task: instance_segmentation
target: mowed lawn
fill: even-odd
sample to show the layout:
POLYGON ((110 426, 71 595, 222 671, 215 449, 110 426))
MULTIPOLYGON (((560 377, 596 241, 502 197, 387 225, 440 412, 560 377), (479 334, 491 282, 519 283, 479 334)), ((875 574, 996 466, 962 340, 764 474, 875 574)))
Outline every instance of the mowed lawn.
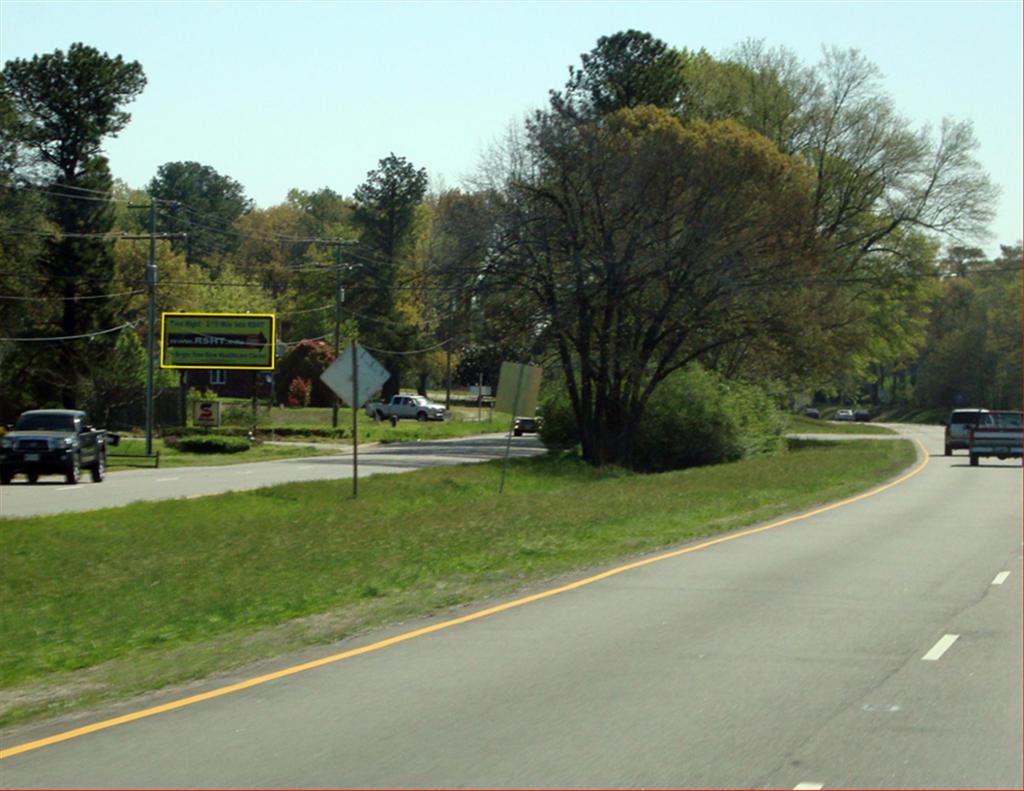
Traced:
POLYGON ((497 493, 501 465, 495 462, 365 479, 355 500, 348 481, 302 483, 195 499, 144 503, 88 513, 0 521, 0 608, 4 648, 0 660, 0 724, 9 724, 187 680, 315 643, 327 642, 377 626, 540 584, 543 580, 762 521, 850 495, 889 479, 914 461, 914 447, 907 441, 796 442, 788 453, 731 464, 655 475, 635 475, 612 469, 595 470, 572 458, 552 456, 511 462, 504 494, 497 493))

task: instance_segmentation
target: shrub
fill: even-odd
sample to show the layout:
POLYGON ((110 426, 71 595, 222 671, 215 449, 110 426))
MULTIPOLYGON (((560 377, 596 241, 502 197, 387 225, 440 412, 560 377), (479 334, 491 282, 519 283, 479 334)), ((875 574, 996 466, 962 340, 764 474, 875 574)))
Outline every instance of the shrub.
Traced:
POLYGON ((289 383, 287 402, 290 406, 297 406, 304 407, 309 406, 312 390, 312 386, 310 380, 300 377, 296 377, 289 383))
POLYGON ((180 451, 195 453, 224 453, 228 454, 246 451, 250 448, 249 442, 245 439, 227 436, 210 436, 191 435, 178 437, 174 444, 180 451))
POLYGON ((568 392, 562 388, 550 392, 542 400, 540 406, 540 414, 544 418, 538 433, 546 447, 553 449, 567 449, 574 448, 579 442, 579 436, 575 417, 568 392))
POLYGON ((330 345, 318 340, 303 340, 297 344, 281 359, 277 370, 276 385, 278 389, 276 395, 278 401, 291 404, 291 386, 296 378, 301 378, 309 384, 309 398, 305 403, 301 402, 292 405, 305 406, 330 406, 334 401, 335 395, 319 378, 322 373, 335 359, 335 351, 330 345))
POLYGON ((651 472, 722 463, 771 452, 782 447, 783 418, 773 401, 762 389, 754 385, 727 380, 694 364, 670 376, 659 385, 650 402, 634 442, 634 468, 651 472))

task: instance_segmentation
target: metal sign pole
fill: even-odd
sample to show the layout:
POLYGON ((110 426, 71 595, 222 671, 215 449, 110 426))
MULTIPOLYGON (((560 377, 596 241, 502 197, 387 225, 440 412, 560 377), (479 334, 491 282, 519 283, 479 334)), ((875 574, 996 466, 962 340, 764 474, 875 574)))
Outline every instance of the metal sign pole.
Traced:
POLYGON ((514 425, 519 403, 523 382, 523 377, 526 370, 526 366, 520 366, 517 381, 516 392, 513 401, 513 412, 507 437, 506 452, 503 460, 501 481, 499 488, 499 494, 503 493, 504 486, 509 458, 514 425))
POLYGON ((351 402, 352 413, 353 441, 353 498, 357 497, 358 493, 358 414, 359 410, 358 399, 358 366, 357 347, 354 339, 351 343, 352 357, 352 389, 353 396, 351 402))

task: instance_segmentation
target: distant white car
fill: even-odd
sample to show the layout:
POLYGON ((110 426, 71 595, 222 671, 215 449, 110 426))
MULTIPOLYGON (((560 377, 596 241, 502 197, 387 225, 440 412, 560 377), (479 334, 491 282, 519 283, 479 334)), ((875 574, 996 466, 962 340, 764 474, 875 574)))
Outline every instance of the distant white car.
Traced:
POLYGON ((853 410, 847 409, 840 409, 835 413, 834 420, 839 421, 855 421, 855 416, 853 410))

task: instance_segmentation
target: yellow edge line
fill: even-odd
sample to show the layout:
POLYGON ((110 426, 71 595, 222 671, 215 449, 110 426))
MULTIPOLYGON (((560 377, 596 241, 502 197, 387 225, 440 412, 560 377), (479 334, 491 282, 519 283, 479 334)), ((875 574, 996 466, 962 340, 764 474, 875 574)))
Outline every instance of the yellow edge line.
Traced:
POLYGON ((811 511, 758 527, 745 530, 629 563, 565 585, 392 637, 364 646, 287 668, 213 690, 57 734, 0 751, 0 760, 26 752, 226 695, 384 648, 459 625, 477 620, 585 586, 625 572, 806 519, 856 502, 883 492, 905 482, 923 470, 928 465, 929 455, 919 440, 913 440, 922 453, 923 460, 908 473, 886 484, 866 492, 811 511))

